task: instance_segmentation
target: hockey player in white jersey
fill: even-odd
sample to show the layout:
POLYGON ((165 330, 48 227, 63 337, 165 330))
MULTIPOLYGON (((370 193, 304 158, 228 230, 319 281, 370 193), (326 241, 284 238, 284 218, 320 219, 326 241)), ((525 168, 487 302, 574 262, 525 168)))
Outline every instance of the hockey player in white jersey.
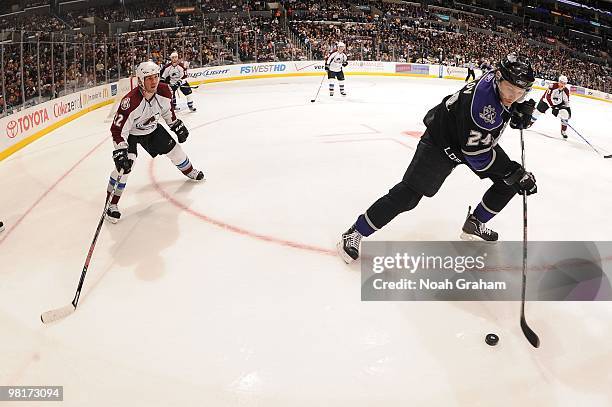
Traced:
POLYGON ((343 67, 348 66, 348 60, 346 55, 344 52, 346 48, 345 44, 342 42, 337 42, 337 50, 331 53, 327 58, 325 64, 325 69, 328 74, 330 96, 334 96, 334 79, 338 80, 341 95, 346 96, 344 85, 344 76, 343 67))
POLYGON ((171 62, 163 66, 160 76, 165 83, 169 84, 172 90, 172 102, 175 107, 176 105, 176 93, 179 89, 187 97, 187 104, 190 111, 195 112, 196 110, 193 103, 192 94, 192 90, 186 79, 187 77, 187 67, 185 62, 179 60, 178 52, 172 52, 170 56, 171 62))
POLYGON ((122 217, 117 205, 124 191, 128 178, 138 154, 137 148, 138 144, 154 158, 158 155, 166 155, 175 166, 187 177, 195 181, 204 181, 204 173, 194 168, 182 148, 159 122, 162 117, 175 134, 179 143, 185 143, 189 133, 182 121, 176 118, 171 102, 172 96, 171 90, 167 84, 160 82, 160 67, 153 62, 149 61, 139 64, 136 71, 138 86, 130 91, 121 101, 111 127, 111 132, 114 145, 113 158, 115 166, 111 174, 107 190, 107 201, 118 179, 118 172, 123 169, 123 174, 111 200, 111 204, 106 214, 106 219, 115 224, 122 217))
POLYGON ((564 139, 567 139, 567 128, 568 122, 571 117, 571 109, 569 105, 569 99, 570 93, 567 86, 568 80, 567 76, 561 75, 558 80, 558 82, 551 84, 541 98, 537 106, 532 118, 534 122, 550 108, 551 108, 554 116, 559 118, 561 122, 561 134, 564 139))

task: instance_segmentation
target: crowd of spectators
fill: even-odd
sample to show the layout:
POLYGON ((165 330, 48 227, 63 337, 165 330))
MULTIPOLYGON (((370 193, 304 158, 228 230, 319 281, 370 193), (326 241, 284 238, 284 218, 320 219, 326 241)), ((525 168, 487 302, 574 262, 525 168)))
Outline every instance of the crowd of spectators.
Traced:
POLYGON ((267 2, 258 0, 202 0, 187 25, 173 29, 131 33, 110 37, 103 35, 66 34, 83 23, 85 17, 96 16, 108 22, 175 16, 174 2, 167 0, 154 0, 141 3, 92 8, 60 15, 32 15, 16 14, 0 18, 0 30, 25 30, 23 52, 19 43, 21 35, 12 35, 3 46, 4 58, 3 75, 4 95, 0 95, 0 110, 21 105, 24 100, 34 103, 80 87, 89 86, 130 74, 139 61, 150 58, 160 63, 166 61, 171 50, 176 50, 193 66, 240 62, 321 59, 328 55, 338 41, 346 42, 349 59, 438 63, 452 65, 480 64, 482 60, 498 61, 510 52, 521 52, 529 57, 539 78, 554 79, 563 73, 574 84, 605 91, 612 92, 612 72, 609 66, 592 58, 583 58, 584 54, 609 59, 605 42, 564 37, 559 32, 462 11, 410 3, 356 0, 284 0, 280 2, 283 12, 266 10, 267 2), (55 44, 51 45, 51 33, 56 33, 55 44))

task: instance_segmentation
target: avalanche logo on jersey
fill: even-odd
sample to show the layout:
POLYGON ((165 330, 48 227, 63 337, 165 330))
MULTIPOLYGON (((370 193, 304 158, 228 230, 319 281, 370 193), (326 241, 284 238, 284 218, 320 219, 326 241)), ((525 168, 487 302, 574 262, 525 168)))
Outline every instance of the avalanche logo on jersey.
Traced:
POLYGON ((485 122, 491 124, 495 124, 496 112, 495 108, 491 105, 487 105, 479 115, 485 122))

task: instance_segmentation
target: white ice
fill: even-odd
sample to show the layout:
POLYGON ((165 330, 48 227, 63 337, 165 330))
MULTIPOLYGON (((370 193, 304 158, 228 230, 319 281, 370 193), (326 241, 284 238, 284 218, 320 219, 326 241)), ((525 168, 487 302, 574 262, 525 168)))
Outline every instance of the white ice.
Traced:
MULTIPOLYGON (((40 313, 71 301, 101 211, 112 162, 106 107, 71 122, 0 163, 0 217, 8 227, 0 236, 0 385, 64 385, 64 406, 543 406, 612 406, 612 305, 608 303, 528 303, 528 320, 542 338, 542 348, 535 350, 525 340, 519 326, 519 302, 361 302, 359 265, 346 266, 332 251, 340 235, 375 200, 401 179, 419 139, 404 132, 420 134, 424 112, 462 85, 460 81, 385 77, 347 77, 348 97, 329 97, 324 86, 316 103, 310 103, 320 80, 313 77, 253 80, 204 85, 195 91, 196 113, 179 112, 192 133, 184 147, 194 165, 206 172, 206 184, 189 183, 164 156, 153 160, 142 150, 120 204, 124 217, 118 225, 103 225, 77 313, 52 326, 41 325, 40 313), (484 335, 494 331, 502 338, 496 348, 485 345, 484 335)), ((612 161, 600 158, 570 130, 569 141, 559 139, 559 122, 548 113, 526 135, 526 164, 537 177, 539 193, 529 198, 529 238, 535 240, 612 240, 612 161)), ((488 185, 461 166, 451 175, 439 193, 373 236, 374 240, 457 240, 468 206, 477 204, 488 185)), ((611 152, 612 105, 573 96, 573 126, 599 148, 611 152)), ((505 240, 522 240, 522 203, 517 197, 490 224, 505 240)), ((501 144, 513 159, 520 160, 518 131, 507 129, 501 144)))

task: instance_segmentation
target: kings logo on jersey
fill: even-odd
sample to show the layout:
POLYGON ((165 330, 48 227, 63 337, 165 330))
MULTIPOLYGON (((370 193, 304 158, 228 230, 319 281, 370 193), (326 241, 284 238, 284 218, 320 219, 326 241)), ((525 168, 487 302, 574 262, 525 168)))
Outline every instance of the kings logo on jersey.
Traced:
POLYGON ((493 124, 495 123, 496 113, 496 112, 495 108, 491 105, 487 105, 479 115, 486 123, 493 124))

